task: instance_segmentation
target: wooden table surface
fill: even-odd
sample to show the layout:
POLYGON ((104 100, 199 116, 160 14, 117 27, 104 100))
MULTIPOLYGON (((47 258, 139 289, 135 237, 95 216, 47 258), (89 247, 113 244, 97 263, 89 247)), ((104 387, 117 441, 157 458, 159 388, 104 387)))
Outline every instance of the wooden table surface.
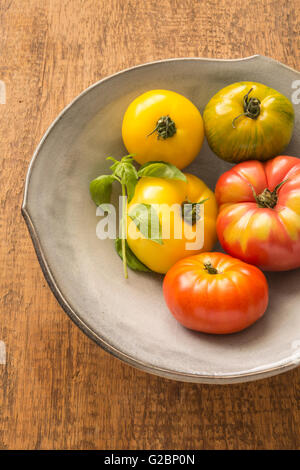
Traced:
POLYGON ((101 78, 127 67, 154 60, 172 57, 194 57, 238 58, 258 53, 273 57, 300 71, 300 0, 231 0, 163 0, 14 0, 0 0, 0 84, 6 87, 6 104, 0 103, 0 175, 1 217, 0 246, 1 263, 0 276, 0 340, 6 344, 7 365, 0 365, 0 449, 288 449, 300 449, 299 424, 300 368, 276 377, 246 384, 216 386, 181 383, 167 380, 138 371, 110 356, 83 334, 60 308, 45 281, 20 212, 25 176, 31 156, 43 133, 62 108, 84 89, 101 78))

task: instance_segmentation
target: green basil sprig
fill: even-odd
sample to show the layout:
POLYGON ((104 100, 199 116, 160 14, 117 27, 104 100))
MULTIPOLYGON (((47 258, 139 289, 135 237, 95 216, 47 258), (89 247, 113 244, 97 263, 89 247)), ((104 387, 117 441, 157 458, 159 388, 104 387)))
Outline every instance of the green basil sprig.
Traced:
POLYGON ((121 184, 125 184, 127 192, 128 202, 130 202, 134 194, 135 189, 138 179, 138 173, 135 167, 132 162, 133 156, 128 154, 119 161, 111 157, 108 157, 107 160, 111 160, 115 163, 109 168, 113 171, 113 176, 118 179, 121 184))
POLYGON ((113 175, 102 175, 90 182, 90 193, 93 200, 98 207, 101 204, 109 203, 111 199, 112 188, 112 184, 115 179, 113 175))
MULTIPOLYGON (((110 168, 112 175, 102 175, 91 181, 90 186, 90 192, 92 199, 97 206, 110 202, 113 182, 116 181, 121 184, 123 197, 127 196, 128 202, 132 200, 138 180, 143 177, 153 177, 186 181, 185 175, 175 166, 169 163, 159 161, 149 162, 143 165, 137 170, 133 163, 133 155, 128 155, 119 160, 109 157, 106 159, 114 162, 110 168)), ((149 204, 137 204, 131 208, 129 215, 138 228, 145 237, 157 243, 162 244, 161 232, 161 228, 158 216, 153 207, 149 204)), ((126 215, 127 211, 126 204, 123 202, 121 224, 122 234, 121 238, 116 241, 115 246, 116 250, 123 260, 124 272, 125 278, 128 278, 127 265, 133 269, 141 270, 134 267, 138 264, 132 262, 132 256, 126 241, 126 215)))

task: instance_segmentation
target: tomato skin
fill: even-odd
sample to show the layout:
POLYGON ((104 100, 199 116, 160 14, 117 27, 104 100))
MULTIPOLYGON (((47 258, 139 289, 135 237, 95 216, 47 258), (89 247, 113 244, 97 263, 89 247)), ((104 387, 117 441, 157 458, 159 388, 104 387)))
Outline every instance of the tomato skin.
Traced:
POLYGON ((204 127, 202 118, 200 112, 192 102, 183 96, 175 92, 166 90, 151 90, 139 96, 130 104, 125 113, 122 126, 122 135, 124 144, 130 154, 134 154, 134 158, 138 163, 143 164, 152 161, 164 161, 173 164, 181 169, 189 165, 195 158, 198 154, 202 146, 204 137, 204 127), (174 122, 176 126, 176 133, 172 136, 165 139, 159 138, 159 140, 156 132, 152 133, 156 126, 157 122, 163 116, 169 116, 174 122))
POLYGON ((217 183, 215 192, 219 208, 219 212, 217 220, 217 230, 219 241, 226 252, 245 261, 268 271, 283 271, 300 267, 300 158, 285 156, 279 156, 265 163, 251 161, 238 164, 221 176, 217 183), (283 183, 277 192, 278 199, 276 204, 273 208, 259 207, 255 199, 251 186, 252 185, 257 195, 261 194, 267 187, 272 192, 279 183, 283 183))
POLYGON ((225 87, 213 96, 206 106, 203 114, 206 136, 210 147, 214 153, 224 160, 235 163, 253 159, 263 161, 280 154, 288 144, 292 136, 294 121, 294 111, 293 106, 289 99, 277 91, 260 83, 252 82, 238 82, 225 87), (260 102, 260 114, 254 119, 244 115, 244 97, 252 88, 248 98, 257 98, 260 102))
POLYGON ((166 303, 173 316, 186 328, 206 333, 221 334, 228 334, 243 330, 259 319, 264 313, 268 304, 268 285, 264 274, 256 267, 245 263, 226 254, 213 252, 215 253, 203 253, 182 259, 171 268, 166 275, 163 284, 163 291, 166 303), (210 264, 220 272, 217 274, 210 274, 205 268, 206 262, 210 264))
POLYGON ((127 217, 127 241, 130 248, 140 261, 153 271, 165 274, 173 264, 183 257, 203 251, 208 251, 212 249, 217 240, 216 231, 217 205, 214 193, 206 186, 204 182, 197 177, 193 175, 185 173, 188 182, 176 180, 148 177, 141 178, 137 184, 134 196, 128 206, 128 213, 135 204, 159 204, 158 213, 161 224, 169 225, 170 229, 170 235, 167 239, 163 237, 163 244, 159 244, 144 237, 139 231, 129 217, 127 217), (185 223, 182 218, 181 212, 176 213, 169 220, 170 214, 169 209, 174 204, 180 205, 187 200, 191 202, 199 202, 207 199, 203 204, 204 216, 194 226, 193 230, 202 230, 202 223, 204 234, 203 247, 196 250, 192 250, 188 249, 187 244, 193 242, 193 239, 188 240, 185 236, 185 223), (182 227, 182 237, 177 239, 172 226, 177 227, 182 227))

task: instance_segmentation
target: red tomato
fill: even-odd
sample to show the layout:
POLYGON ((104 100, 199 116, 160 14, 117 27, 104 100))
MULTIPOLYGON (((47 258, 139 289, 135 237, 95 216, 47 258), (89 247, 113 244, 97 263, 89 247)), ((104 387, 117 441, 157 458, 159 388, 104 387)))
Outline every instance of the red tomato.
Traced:
POLYGON ((265 163, 257 161, 247 161, 235 166, 220 177, 216 186, 216 196, 219 206, 219 213, 217 221, 217 231, 220 243, 226 252, 247 262, 256 265, 264 270, 275 271, 289 270, 300 266, 300 158, 285 156, 279 156, 265 163))
POLYGON ((204 253, 185 258, 176 263, 166 274, 163 285, 164 296, 168 307, 175 318, 184 326, 191 329, 207 333, 222 334, 233 333, 244 329, 252 324, 264 314, 268 304, 268 285, 264 274, 257 268, 223 253, 204 253))

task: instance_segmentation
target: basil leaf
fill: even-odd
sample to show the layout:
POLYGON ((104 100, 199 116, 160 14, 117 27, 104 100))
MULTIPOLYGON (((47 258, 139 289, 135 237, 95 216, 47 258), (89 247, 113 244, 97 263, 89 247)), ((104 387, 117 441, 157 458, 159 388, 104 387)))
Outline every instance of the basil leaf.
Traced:
POLYGON ((168 179, 172 179, 186 181, 186 176, 175 166, 169 163, 163 162, 157 161, 159 162, 149 162, 141 166, 138 172, 138 177, 155 177, 168 179))
POLYGON ((128 202, 130 202, 131 201, 133 197, 135 192, 135 188, 138 181, 138 179, 135 175, 131 174, 127 174, 125 182, 126 187, 127 191, 128 202))
POLYGON ((110 201, 112 189, 112 184, 115 179, 112 175, 102 175, 97 178, 91 181, 90 186, 90 193, 93 200, 97 206, 103 203, 109 203, 110 201))
MULTIPOLYGON (((130 248, 127 242, 127 240, 125 240, 126 259, 128 267, 132 269, 133 270, 147 272, 151 272, 151 270, 140 261, 135 255, 130 248)), ((115 247, 116 251, 120 257, 122 259, 123 259, 122 252, 122 239, 118 238, 115 241, 115 247)))
POLYGON ((114 174, 121 179, 122 182, 126 183, 126 181, 125 181, 128 176, 128 175, 133 176, 133 174, 137 180, 138 178, 138 174, 136 169, 133 165, 132 163, 124 163, 120 162, 115 168, 114 170, 114 174))
POLYGON ((163 243, 161 236, 161 227, 158 215, 152 205, 148 204, 134 204, 129 210, 128 214, 142 234, 148 239, 162 245, 163 243))

